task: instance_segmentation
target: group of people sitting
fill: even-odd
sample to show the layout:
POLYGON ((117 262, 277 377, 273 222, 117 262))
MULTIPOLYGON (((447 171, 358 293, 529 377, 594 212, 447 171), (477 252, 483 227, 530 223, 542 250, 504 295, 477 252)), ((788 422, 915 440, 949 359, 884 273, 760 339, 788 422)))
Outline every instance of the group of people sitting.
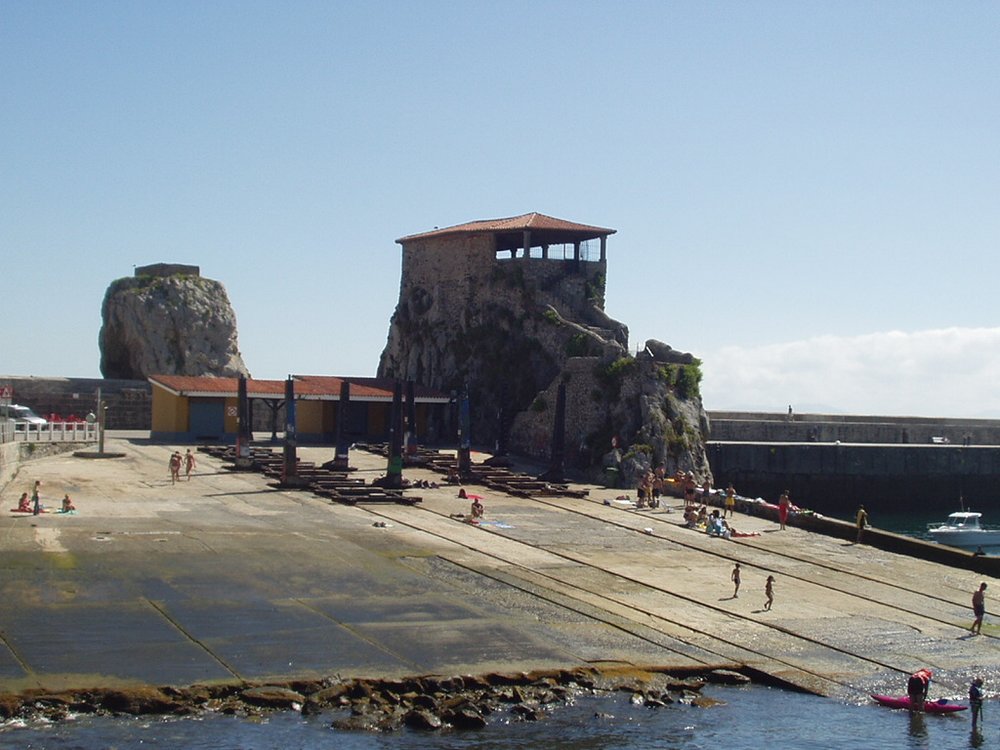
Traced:
POLYGON ((693 529, 704 529, 709 535, 729 538, 735 533, 735 529, 722 517, 718 509, 714 509, 709 513, 706 505, 697 506, 691 505, 686 508, 684 513, 685 527, 693 529))
MULTIPOLYGON (((25 513, 38 513, 46 510, 44 506, 38 501, 38 492, 37 488, 29 498, 29 493, 25 492, 20 496, 16 512, 25 513)), ((60 512, 64 513, 75 512, 76 508, 67 492, 62 500, 60 512)))

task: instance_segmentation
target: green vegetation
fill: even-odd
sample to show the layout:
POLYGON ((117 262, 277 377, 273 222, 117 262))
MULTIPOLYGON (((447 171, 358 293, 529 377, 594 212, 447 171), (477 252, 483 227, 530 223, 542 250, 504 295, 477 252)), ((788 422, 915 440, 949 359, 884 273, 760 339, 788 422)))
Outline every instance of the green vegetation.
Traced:
POLYGON ((700 383, 702 379, 701 360, 695 359, 690 365, 670 364, 662 364, 657 371, 657 376, 675 389, 679 397, 686 399, 699 397, 700 393, 700 383))
POLYGON ((624 454, 624 458, 635 458, 639 453, 644 454, 650 458, 652 458, 654 454, 654 450, 651 445, 644 443, 639 443, 631 446, 628 451, 624 454))
POLYGON ((556 325, 560 325, 562 321, 561 321, 559 316, 554 310, 550 308, 546 308, 542 314, 543 319, 552 324, 556 325))
POLYGON ((539 395, 532 403, 530 407, 532 411, 541 413, 547 410, 547 401, 543 396, 539 395))
POLYGON ((592 338, 585 333, 581 332, 574 335, 567 340, 565 347, 566 354, 570 357, 577 357, 590 356, 593 354, 592 349, 592 338))

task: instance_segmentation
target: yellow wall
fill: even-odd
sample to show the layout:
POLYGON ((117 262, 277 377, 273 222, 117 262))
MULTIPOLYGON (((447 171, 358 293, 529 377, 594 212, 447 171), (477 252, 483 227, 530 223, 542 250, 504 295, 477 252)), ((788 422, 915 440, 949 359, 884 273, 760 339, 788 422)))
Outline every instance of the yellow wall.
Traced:
POLYGON ((154 384, 152 388, 152 431, 170 433, 186 432, 188 428, 189 412, 187 398, 175 395, 154 384))
POLYGON ((228 434, 235 434, 238 430, 238 398, 235 397, 231 398, 226 398, 224 404, 224 431, 228 434))
POLYGON ((300 400, 296 400, 296 429, 299 435, 319 435, 323 433, 323 402, 311 400, 310 401, 300 400))

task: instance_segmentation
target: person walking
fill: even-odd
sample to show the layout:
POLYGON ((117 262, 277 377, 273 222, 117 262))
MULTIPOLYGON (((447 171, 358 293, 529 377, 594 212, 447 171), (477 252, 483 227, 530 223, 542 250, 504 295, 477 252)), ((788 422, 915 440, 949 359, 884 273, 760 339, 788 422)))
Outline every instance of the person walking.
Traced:
POLYGON ((864 531, 868 524, 868 515, 863 505, 859 505, 856 515, 856 520, 857 532, 856 543, 860 544, 862 541, 864 531))
POLYGON ((764 605, 764 610, 770 610, 773 603, 774 595, 773 585, 775 580, 773 575, 769 575, 766 580, 765 591, 766 601, 764 605))
POLYGON ((191 474, 196 465, 196 459, 190 448, 188 448, 184 457, 184 464, 187 481, 190 481, 191 474))
POLYGON ((180 470, 182 461, 180 453, 174 450, 169 460, 168 466, 172 484, 175 484, 179 479, 180 470))
POLYGON ((982 582, 978 590, 973 594, 972 601, 972 606, 974 613, 975 619, 969 631, 977 635, 981 633, 982 622, 985 615, 985 591, 988 583, 982 582))
POLYGON ((969 700, 971 712, 973 729, 975 729, 982 718, 983 695, 982 690, 983 681, 981 677, 975 677, 969 687, 969 700))
POLYGON ((738 562, 735 565, 731 575, 731 579, 734 585, 734 593, 732 598, 738 598, 738 593, 741 583, 741 568, 738 562))

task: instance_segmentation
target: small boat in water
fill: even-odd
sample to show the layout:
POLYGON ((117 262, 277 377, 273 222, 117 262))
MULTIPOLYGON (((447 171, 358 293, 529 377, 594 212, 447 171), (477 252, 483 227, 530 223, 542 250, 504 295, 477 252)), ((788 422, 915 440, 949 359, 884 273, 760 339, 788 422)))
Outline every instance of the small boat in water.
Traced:
POLYGON ((964 548, 972 548, 992 546, 1000 546, 1000 529, 987 529, 980 525, 981 513, 977 512, 962 511, 952 513, 948 516, 948 520, 942 524, 932 524, 928 526, 928 534, 936 541, 945 545, 964 548))
MULTIPOLYGON (((935 701, 925 701, 923 711, 927 713, 951 713, 966 710, 967 706, 948 701, 947 699, 942 698, 935 701)), ((896 708, 911 709, 911 699, 907 696, 893 696, 872 694, 871 697, 880 704, 892 708, 896 708)))

